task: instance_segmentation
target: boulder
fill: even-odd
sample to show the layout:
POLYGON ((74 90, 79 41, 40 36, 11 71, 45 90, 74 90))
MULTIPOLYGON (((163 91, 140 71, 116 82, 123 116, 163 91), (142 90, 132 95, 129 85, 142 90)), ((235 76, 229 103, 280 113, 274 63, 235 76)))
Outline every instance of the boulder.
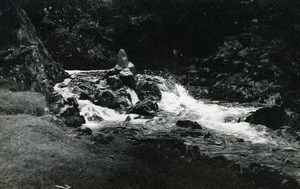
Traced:
POLYGON ((47 101, 48 103, 52 103, 57 102, 63 99, 63 96, 57 92, 52 92, 54 93, 50 93, 47 97, 47 101))
POLYGON ((66 99, 65 102, 66 105, 73 106, 76 108, 80 107, 79 106, 79 104, 76 98, 72 97, 70 97, 66 99))
POLYGON ((122 87, 123 83, 119 76, 113 75, 114 76, 109 76, 107 79, 107 84, 111 86, 112 89, 118 89, 122 87))
POLYGON ((59 113, 58 113, 59 115, 67 126, 74 127, 78 127, 85 123, 85 119, 80 113, 78 101, 74 98, 66 98, 68 99, 64 100, 64 107, 61 108, 59 113))
POLYGON ((196 122, 188 120, 179 120, 176 122, 176 126, 183 128, 198 129, 202 129, 201 125, 196 122))
POLYGON ((104 79, 108 78, 110 76, 118 75, 123 69, 123 68, 118 66, 117 64, 115 67, 109 70, 108 71, 104 77, 104 79))
POLYGON ((50 93, 47 97, 48 106, 50 111, 55 114, 59 113, 62 107, 64 107, 64 100, 62 95, 56 92, 52 92, 54 93, 50 93))
POLYGON ((65 105, 63 100, 58 100, 57 102, 53 102, 49 104, 48 105, 50 112, 52 112, 54 114, 58 114, 65 105))
POLYGON ((120 49, 118 54, 117 57, 117 66, 118 66, 124 69, 127 68, 134 74, 135 74, 136 70, 135 65, 131 62, 129 62, 128 57, 124 49, 120 49))
POLYGON ((78 108, 73 106, 67 105, 66 105, 62 108, 61 109, 59 114, 61 115, 59 116, 66 117, 77 115, 79 114, 79 112, 78 108))
POLYGON ((103 118, 98 115, 94 113, 94 114, 88 117, 87 120, 89 121, 100 122, 104 120, 103 118))
POLYGON ((106 107, 110 108, 115 109, 119 107, 118 100, 118 99, 114 92, 110 90, 99 90, 101 91, 97 92, 93 101, 94 104, 104 107, 106 107))
POLYGON ((90 94, 89 93, 84 91, 85 92, 81 92, 79 96, 79 100, 89 100, 90 98, 90 94))
POLYGON ((149 98, 150 98, 157 101, 161 100, 162 96, 161 92, 158 86, 154 82, 150 81, 139 81, 137 85, 137 87, 136 91, 139 98, 139 99, 143 100, 149 98))
POLYGON ((156 102, 150 99, 146 99, 138 102, 126 112, 129 114, 136 114, 144 116, 155 116, 158 110, 158 106, 156 102))
POLYGON ((262 108, 256 111, 246 118, 245 121, 254 124, 261 124, 266 126, 267 127, 275 130, 280 128, 283 124, 286 116, 287 115, 284 109, 285 108, 283 108, 279 106, 274 106, 272 107, 262 108))
POLYGON ((75 130, 77 131, 82 135, 92 135, 92 130, 90 128, 86 127, 80 127, 75 130))
POLYGON ((132 105, 129 99, 130 97, 130 96, 126 91, 124 88, 122 88, 115 91, 110 90, 106 89, 107 90, 101 90, 98 92, 96 94, 93 100, 93 103, 100 106, 118 110, 121 111, 125 111, 132 105))
POLYGON ((122 68, 124 69, 125 67, 126 69, 129 62, 126 52, 125 53, 124 49, 120 49, 118 54, 117 57, 117 65, 122 68))
POLYGON ((85 123, 85 121, 84 117, 79 115, 80 116, 75 115, 77 116, 73 116, 63 117, 62 119, 67 126, 72 127, 78 127, 85 123))
POLYGON ((127 68, 134 74, 136 74, 136 69, 135 65, 131 62, 128 62, 127 68))
POLYGON ((120 72, 119 76, 123 83, 125 85, 133 89, 137 88, 136 87, 136 81, 134 76, 132 72, 127 68, 124 69, 124 70, 120 72))

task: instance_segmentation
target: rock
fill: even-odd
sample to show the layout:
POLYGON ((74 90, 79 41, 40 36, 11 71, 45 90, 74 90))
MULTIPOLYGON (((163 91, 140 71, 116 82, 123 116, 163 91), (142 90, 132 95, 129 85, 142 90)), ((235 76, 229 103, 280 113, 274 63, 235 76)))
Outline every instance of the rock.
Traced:
POLYGON ((135 74, 136 70, 135 65, 131 62, 129 62, 127 55, 124 49, 120 49, 118 54, 117 57, 117 66, 118 66, 124 69, 127 68, 134 74, 135 74))
POLYGON ((85 120, 83 116, 69 116, 67 117, 63 117, 62 119, 67 126, 72 127, 78 127, 82 125, 83 124, 85 124, 85 120))
POLYGON ((110 76, 118 75, 123 69, 124 68, 122 68, 117 65, 118 66, 116 66, 108 71, 104 77, 104 79, 109 77, 110 76))
POLYGON ((154 82, 150 81, 147 81, 143 80, 138 82, 136 92, 139 98, 139 99, 143 100, 149 98, 157 101, 161 100, 162 96, 161 92, 159 88, 154 82))
POLYGON ((16 83, 22 84, 25 90, 30 90, 40 92, 47 96, 52 92, 54 83, 63 81, 68 75, 61 67, 60 65, 53 60, 41 41, 37 36, 35 29, 25 11, 19 8, 17 3, 10 1, 3 1, 1 5, 0 23, 1 27, 0 34, 0 77, 16 83))
POLYGON ((205 139, 213 137, 212 136, 212 134, 208 132, 204 134, 203 137, 205 139))
POLYGON ((104 120, 103 118, 98 115, 94 113, 93 115, 88 117, 88 119, 87 117, 88 121, 100 122, 104 120))
POLYGON ((52 92, 54 93, 50 93, 47 97, 47 102, 50 103, 59 102, 57 101, 63 100, 63 96, 57 92, 52 92))
POLYGON ((120 72, 119 76, 123 83, 125 85, 133 89, 137 88, 136 87, 136 81, 134 76, 132 72, 127 68, 124 69, 124 70, 120 72))
POLYGON ((241 118, 239 117, 227 116, 229 117, 225 117, 224 122, 227 123, 234 122, 238 122, 236 123, 240 122, 241 118))
POLYGON ((96 87, 93 86, 91 82, 88 82, 80 81, 80 83, 78 87, 81 91, 85 91, 92 92, 96 90, 96 87))
POLYGON ((157 103, 149 99, 145 99, 145 100, 140 101, 135 104, 137 105, 135 105, 127 111, 127 114, 136 114, 144 116, 155 116, 158 110, 158 106, 157 103))
POLYGON ((60 100, 56 102, 53 102, 48 105, 50 112, 52 112, 54 114, 58 114, 64 106, 65 104, 63 99, 60 100))
POLYGON ((251 163, 245 173, 246 173, 245 176, 247 176, 253 180, 256 180, 256 184, 261 186, 265 186, 268 184, 271 186, 268 188, 274 188, 289 189, 293 188, 294 189, 298 189, 300 188, 298 183, 295 178, 293 178, 287 175, 274 170, 273 168, 267 166, 263 166, 259 164, 255 163, 251 163))
POLYGON ((280 187, 280 188, 284 189, 299 188, 299 184, 294 180, 290 178, 286 178, 281 182, 280 187))
POLYGON ((135 75, 136 74, 136 70, 135 66, 132 62, 128 62, 127 68, 135 75))
POLYGON ((81 92, 79 96, 79 100, 89 100, 90 98, 89 93, 87 92, 81 92))
POLYGON ((66 99, 65 104, 69 105, 70 106, 74 106, 76 108, 80 107, 79 106, 79 104, 76 98, 72 97, 70 97, 66 99))
POLYGON ((274 106, 272 107, 262 108, 253 113, 249 116, 247 117, 245 121, 254 124, 262 124, 270 128, 275 130, 280 128, 283 124, 284 120, 286 116, 286 112, 285 112, 284 108, 283 108, 279 106, 274 106))
POLYGON ((197 129, 202 129, 201 125, 196 122, 195 122, 188 120, 179 120, 176 122, 176 126, 184 128, 197 129))
POLYGON ((100 106, 118 110, 123 111, 127 111, 127 108, 131 106, 131 104, 130 99, 129 101, 130 96, 126 91, 126 90, 122 88, 116 91, 109 90, 107 89, 98 91, 95 96, 93 100, 93 103, 100 106))
POLYGON ((76 99, 72 97, 73 98, 68 98, 65 100, 64 101, 64 105, 60 110, 58 114, 60 114, 59 115, 67 126, 74 127, 78 127, 85 123, 85 119, 84 117, 80 115, 79 105, 77 100, 76 99))
POLYGON ((75 106, 65 105, 60 111, 60 116, 64 117, 75 116, 73 115, 78 115, 79 111, 78 108, 74 107, 75 106))
POLYGON ((86 127, 80 127, 75 130, 81 133, 80 134, 84 135, 82 134, 91 135, 92 135, 92 130, 90 128, 86 127))
POLYGON ((284 148, 283 151, 288 152, 296 152, 297 150, 291 147, 286 147, 288 148, 284 148))
POLYGON ((113 91, 109 90, 100 90, 95 96, 95 98, 93 102, 94 104, 99 105, 103 107, 106 107, 114 109, 118 108, 119 106, 117 102, 117 97, 114 93, 113 91))
POLYGON ((107 84, 111 86, 112 89, 118 89, 122 87, 123 83, 119 76, 113 75, 114 76, 109 76, 107 79, 107 84))
POLYGON ((124 69, 125 67, 126 69, 129 62, 126 52, 125 53, 124 49, 120 49, 118 54, 117 57, 117 65, 122 68, 124 69))
POLYGON ((126 121, 128 122, 132 120, 130 116, 127 116, 125 120, 126 121))

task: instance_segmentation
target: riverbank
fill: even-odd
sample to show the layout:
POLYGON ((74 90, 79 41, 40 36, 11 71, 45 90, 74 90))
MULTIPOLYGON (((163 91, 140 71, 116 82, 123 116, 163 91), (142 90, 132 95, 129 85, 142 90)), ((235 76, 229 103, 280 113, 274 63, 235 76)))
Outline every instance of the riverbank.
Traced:
MULTIPOLYGON (((291 177, 280 173, 271 168, 252 163, 240 167, 240 162, 235 160, 229 160, 225 153, 214 154, 213 148, 224 149, 223 139, 213 133, 209 138, 206 134, 206 130, 192 130, 178 128, 172 131, 154 133, 149 135, 142 125, 134 127, 127 122, 122 122, 106 127, 94 132, 92 136, 82 134, 72 129, 58 124, 58 120, 50 115, 44 115, 38 116, 22 114, 15 115, 0 115, 1 126, 0 141, 2 147, 0 151, 0 188, 125 188, 256 188, 260 187, 275 188, 298 188, 297 182, 291 177), (186 143, 183 139, 190 136, 196 136, 204 143, 195 145, 186 143), (263 177, 257 175, 265 175, 263 177)), ((228 143, 239 145, 235 140, 228 143)))

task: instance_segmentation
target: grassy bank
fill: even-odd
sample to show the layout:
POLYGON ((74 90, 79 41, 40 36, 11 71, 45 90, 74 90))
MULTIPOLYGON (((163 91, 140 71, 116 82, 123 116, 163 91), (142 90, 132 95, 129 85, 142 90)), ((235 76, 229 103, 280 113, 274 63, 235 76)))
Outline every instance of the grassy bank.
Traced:
POLYGON ((106 178, 114 171, 110 171, 111 165, 118 165, 119 160, 113 163, 111 158, 106 158, 114 156, 116 152, 104 146, 96 149, 91 141, 78 137, 73 131, 61 126, 55 124, 51 115, 47 115, 45 98, 41 94, 33 92, 11 92, 7 90, 1 90, 0 93, 0 187, 4 189, 23 188, 56 188, 60 186, 70 185, 77 188, 92 188, 93 185, 104 186, 107 179, 102 180, 98 178, 106 178))

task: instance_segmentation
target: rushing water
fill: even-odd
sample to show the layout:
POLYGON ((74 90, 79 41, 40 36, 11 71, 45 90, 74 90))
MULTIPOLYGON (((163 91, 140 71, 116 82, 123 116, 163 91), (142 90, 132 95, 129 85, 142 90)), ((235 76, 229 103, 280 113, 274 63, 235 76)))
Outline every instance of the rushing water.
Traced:
MULTIPOLYGON (((264 143, 271 142, 271 139, 267 135, 265 128, 263 126, 257 127, 252 126, 248 123, 238 121, 239 118, 244 116, 250 112, 256 110, 255 108, 237 107, 227 107, 215 104, 208 104, 203 101, 194 99, 193 97, 189 95, 186 89, 182 86, 176 83, 171 83, 160 77, 156 78, 163 82, 159 86, 162 93, 162 99, 158 104, 160 109, 171 114, 168 114, 176 119, 183 118, 199 122, 204 127, 238 137, 248 141, 251 141, 255 143, 264 143)), ((133 115, 125 115, 111 109, 95 105, 88 100, 78 100, 80 107, 81 114, 86 118, 86 122, 85 126, 95 128, 104 124, 93 121, 89 121, 89 117, 96 115, 101 117, 106 121, 124 121, 129 116, 133 118, 137 116, 133 115)), ((71 79, 69 78, 64 81, 63 86, 67 86, 69 87, 59 87, 59 84, 55 86, 55 89, 61 93, 65 98, 74 96, 78 97, 70 85, 71 79)), ((78 77, 93 82, 97 80, 97 76, 93 77, 90 73, 94 73, 98 71, 69 71, 73 78, 78 77)), ((130 94, 133 105, 139 101, 138 97, 134 90, 127 88, 128 95, 130 94)), ((142 120, 132 119, 134 123, 142 123, 148 120, 142 120)), ((105 86, 98 85, 100 88, 105 86)), ((151 127, 155 129, 159 127, 151 127)), ((165 124, 166 126, 171 124, 165 124)))
MULTIPOLYGON (((245 160, 247 164, 251 161, 257 162, 284 170, 294 175, 300 179, 300 172, 299 167, 294 164, 300 164, 300 148, 298 143, 292 142, 289 137, 282 137, 277 135, 275 131, 271 131, 262 125, 252 125, 243 121, 243 117, 258 108, 253 107, 233 106, 229 104, 225 106, 212 103, 208 101, 194 99, 183 86, 175 82, 158 77, 149 76, 143 75, 158 81, 157 83, 162 93, 162 100, 158 103, 160 110, 157 116, 151 119, 144 119, 138 118, 138 115, 121 113, 111 109, 95 105, 90 100, 78 100, 80 112, 85 118, 86 122, 85 126, 95 130, 103 127, 112 126, 125 122, 131 126, 144 129, 144 133, 165 133, 176 130, 176 121, 186 119, 196 121, 204 127, 204 129, 218 136, 211 139, 204 140, 196 137, 189 137, 185 138, 186 142, 201 146, 203 152, 216 155, 220 154, 239 162, 245 160), (105 121, 89 119, 96 115, 104 119, 105 121), (236 143, 237 139, 244 139, 245 143, 236 143), (128 123, 128 115, 130 118, 128 123), (288 164, 285 162, 293 162, 288 164)), ((73 97, 79 99, 79 95, 80 89, 77 87, 84 83, 92 83, 95 88, 102 89, 107 88, 105 81, 99 80, 106 72, 94 70, 92 71, 67 71, 72 76, 61 83, 56 85, 55 90, 62 94, 64 98, 73 97)), ((132 105, 136 104, 139 100, 137 95, 134 90, 126 87, 126 91, 130 96, 132 105)))

